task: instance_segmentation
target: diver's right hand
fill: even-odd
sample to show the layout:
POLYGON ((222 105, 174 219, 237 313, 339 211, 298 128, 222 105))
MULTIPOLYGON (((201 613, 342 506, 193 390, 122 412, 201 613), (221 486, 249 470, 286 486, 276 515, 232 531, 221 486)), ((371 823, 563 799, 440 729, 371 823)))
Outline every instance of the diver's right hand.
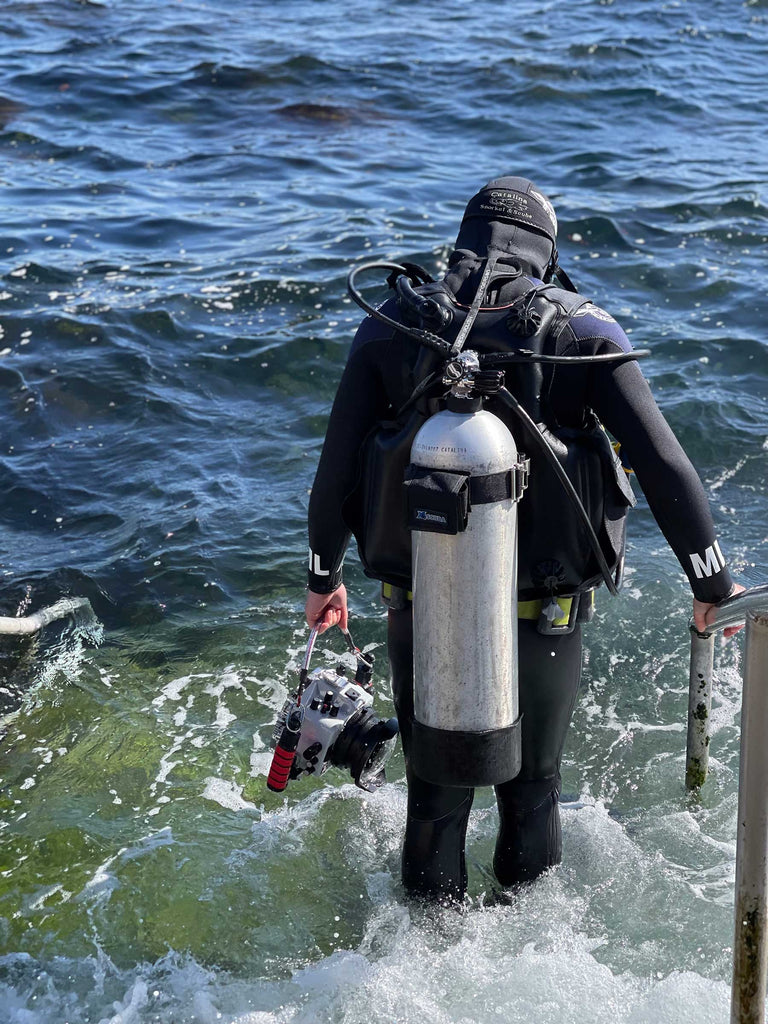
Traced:
MULTIPOLYGON (((709 626, 715 624, 718 605, 699 601, 694 598, 693 605, 693 612, 694 624, 699 633, 705 634, 709 626)), ((744 623, 726 628, 723 634, 725 638, 730 638, 744 628, 744 623)), ((746 590, 741 584, 734 584, 728 596, 732 597, 746 590)))
POLYGON ((342 584, 333 592, 326 594, 318 594, 308 590, 305 611, 305 615, 308 625, 313 628, 319 623, 319 633, 323 633, 332 626, 337 625, 345 632, 348 628, 348 615, 346 587, 342 584))

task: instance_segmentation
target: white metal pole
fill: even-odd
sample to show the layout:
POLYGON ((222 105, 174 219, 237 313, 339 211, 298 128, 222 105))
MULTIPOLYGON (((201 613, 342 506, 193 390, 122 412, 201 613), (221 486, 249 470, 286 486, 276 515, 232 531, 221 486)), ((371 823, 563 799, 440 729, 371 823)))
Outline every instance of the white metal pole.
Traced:
POLYGON ((768 948, 766 944, 768 877, 768 611, 758 612, 750 611, 747 615, 742 706, 735 892, 735 921, 731 1024, 764 1024, 768 965, 768 948))

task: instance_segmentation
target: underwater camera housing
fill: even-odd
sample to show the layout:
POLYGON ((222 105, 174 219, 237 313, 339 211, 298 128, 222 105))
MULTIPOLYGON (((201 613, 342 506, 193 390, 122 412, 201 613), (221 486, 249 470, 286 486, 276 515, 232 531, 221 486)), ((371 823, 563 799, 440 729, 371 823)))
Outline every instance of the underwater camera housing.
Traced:
POLYGON ((364 654, 355 646, 349 633, 344 632, 349 648, 358 660, 354 680, 348 680, 344 666, 315 669, 310 675, 308 666, 317 633, 317 627, 311 633, 297 692, 287 700, 278 717, 273 734, 274 754, 267 782, 268 787, 275 792, 283 792, 289 780, 305 775, 321 775, 330 766, 348 769, 358 788, 373 792, 385 782, 385 765, 394 750, 398 727, 396 718, 381 720, 373 710, 372 683, 373 656, 364 654))

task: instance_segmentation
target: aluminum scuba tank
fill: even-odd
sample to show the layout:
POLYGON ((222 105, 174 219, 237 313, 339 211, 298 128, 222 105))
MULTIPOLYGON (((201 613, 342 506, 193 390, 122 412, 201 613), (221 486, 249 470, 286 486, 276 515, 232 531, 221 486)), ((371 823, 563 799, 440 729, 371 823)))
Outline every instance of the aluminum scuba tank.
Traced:
MULTIPOLYGON (((432 783, 461 786, 494 785, 515 777, 521 765, 517 670, 517 507, 527 479, 527 459, 520 459, 512 435, 500 419, 482 408, 481 399, 471 397, 471 383, 453 387, 447 408, 428 419, 414 439, 405 486, 413 552, 414 673, 414 716, 411 760, 415 774, 432 783)), ((472 365, 473 352, 464 352, 459 358, 472 365)))

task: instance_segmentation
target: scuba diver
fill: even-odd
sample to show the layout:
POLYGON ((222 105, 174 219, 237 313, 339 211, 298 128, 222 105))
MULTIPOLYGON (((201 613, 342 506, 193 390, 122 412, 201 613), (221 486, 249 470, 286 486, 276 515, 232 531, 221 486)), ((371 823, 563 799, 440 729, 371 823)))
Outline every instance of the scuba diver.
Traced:
MULTIPOLYGON (((656 404, 625 333, 610 314, 578 293, 558 263, 556 214, 547 197, 525 177, 502 177, 488 183, 468 202, 444 278, 434 282, 423 269, 407 263, 388 278, 398 294, 373 309, 349 286, 368 314, 357 331, 333 406, 309 504, 309 563, 306 620, 311 626, 347 628, 347 598, 341 568, 350 535, 355 533, 365 573, 383 581, 383 597, 388 606, 388 647, 394 699, 406 761, 408 801, 401 876, 406 891, 428 897, 461 899, 466 891, 465 839, 474 787, 424 778, 414 770, 414 644, 409 536, 398 495, 415 430, 446 403, 446 362, 467 344, 490 369, 476 377, 488 387, 483 406, 502 420, 530 460, 530 473, 519 509, 517 652, 520 721, 518 772, 494 785, 501 822, 492 867, 502 887, 530 881, 561 861, 560 761, 580 682, 582 658, 581 625, 592 617, 595 590, 604 580, 615 594, 623 565, 625 512, 634 502, 628 479, 605 431, 621 445, 621 461, 634 472, 652 512, 691 583, 695 626, 704 632, 713 606, 736 591, 718 543, 703 484, 656 404), (575 486, 577 503, 592 526, 591 541, 552 464, 554 457, 575 486)), ((467 583, 452 579, 458 609, 467 583)))

